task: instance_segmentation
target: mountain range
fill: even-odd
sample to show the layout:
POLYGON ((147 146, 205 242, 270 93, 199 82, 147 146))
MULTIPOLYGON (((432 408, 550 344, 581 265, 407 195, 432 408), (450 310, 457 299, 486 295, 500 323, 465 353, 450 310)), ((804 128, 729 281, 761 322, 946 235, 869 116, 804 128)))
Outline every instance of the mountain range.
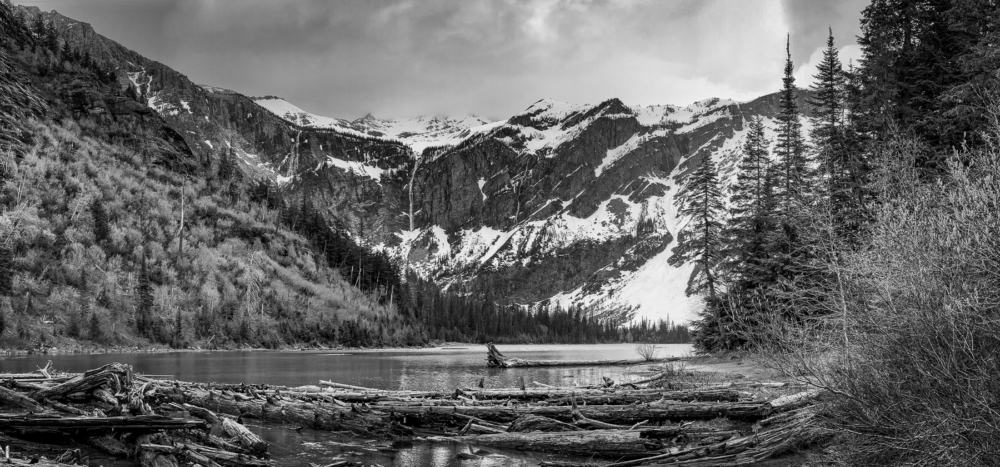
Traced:
POLYGON ((455 292, 488 289, 497 301, 526 305, 584 306, 594 314, 628 320, 663 319, 679 322, 690 320, 701 301, 683 294, 694 265, 670 266, 667 260, 678 237, 684 234, 685 219, 678 216, 674 196, 701 158, 710 155, 719 163, 724 184, 733 180, 739 144, 749 118, 763 117, 771 128, 778 109, 777 93, 744 102, 709 98, 686 106, 661 105, 635 106, 613 98, 596 104, 570 104, 542 98, 518 114, 499 121, 473 116, 448 117, 380 118, 370 115, 352 120, 314 115, 276 96, 253 97, 222 88, 195 84, 181 72, 147 58, 95 32, 88 24, 32 7, 12 7, 52 23, 65 43, 114 68, 118 87, 135 95, 141 106, 161 121, 178 147, 176 162, 193 170, 231 154, 248 180, 272 182, 289 199, 308 199, 332 222, 365 247, 387 252, 398 265, 455 292))

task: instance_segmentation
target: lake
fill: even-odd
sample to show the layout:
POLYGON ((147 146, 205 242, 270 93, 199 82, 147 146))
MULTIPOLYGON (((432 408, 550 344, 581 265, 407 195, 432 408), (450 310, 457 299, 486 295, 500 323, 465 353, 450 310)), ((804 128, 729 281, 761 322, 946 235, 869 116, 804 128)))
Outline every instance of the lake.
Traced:
MULTIPOLYGON (((521 376, 528 385, 533 381, 554 385, 566 386, 600 383, 604 376, 618 380, 645 367, 638 366, 487 369, 485 346, 471 344, 423 349, 317 351, 176 352, 150 353, 33 355, 0 359, 0 372, 31 372, 51 360, 58 371, 81 372, 112 362, 128 363, 139 373, 195 382, 266 384, 291 386, 314 385, 323 380, 373 388, 397 390, 452 390, 458 387, 475 387, 482 378, 485 387, 516 387, 521 376)), ((490 449, 487 453, 465 444, 419 442, 394 446, 383 443, 369 443, 350 436, 306 429, 298 430, 251 425, 252 429, 273 445, 270 451, 279 465, 308 466, 310 462, 321 464, 332 456, 347 455, 365 463, 399 467, 418 466, 453 467, 521 466, 537 465, 540 460, 566 458, 490 449)), ((540 360, 638 359, 634 344, 599 344, 595 345, 499 345, 499 350, 508 356, 540 360)), ((683 356, 693 352, 690 344, 663 344, 658 346, 658 357, 683 356)))

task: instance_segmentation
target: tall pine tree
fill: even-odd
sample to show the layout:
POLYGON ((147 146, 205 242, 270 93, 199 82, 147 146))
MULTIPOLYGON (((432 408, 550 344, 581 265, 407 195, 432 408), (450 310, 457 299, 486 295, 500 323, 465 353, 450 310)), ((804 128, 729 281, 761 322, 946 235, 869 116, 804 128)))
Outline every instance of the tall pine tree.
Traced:
POLYGON ((138 334, 151 338, 154 337, 152 312, 153 304, 153 291, 145 255, 142 256, 137 287, 136 325, 138 334))
POLYGON ((853 75, 844 71, 835 45, 831 28, 822 62, 818 65, 814 83, 811 88, 813 96, 808 101, 813 114, 811 135, 812 145, 820 171, 821 182, 816 189, 822 192, 825 212, 831 216, 830 222, 838 238, 849 241, 856 240, 868 219, 869 189, 868 182, 869 166, 856 131, 850 124, 848 108, 848 93, 855 89, 853 75))
POLYGON ((826 191, 830 193, 834 191, 833 186, 840 182, 840 171, 845 168, 841 161, 839 142, 842 128, 844 108, 844 74, 838 51, 834 44, 834 39, 831 28, 821 62, 817 68, 817 72, 814 76, 815 82, 811 87, 812 97, 807 101, 812 110, 812 129, 810 133, 812 145, 819 164, 826 191))
POLYGON ((676 196, 680 214, 691 220, 682 234, 668 261, 672 265, 676 266, 693 260, 697 266, 686 291, 688 295, 706 292, 711 299, 716 296, 718 280, 717 268, 722 258, 722 219, 724 208, 718 181, 718 172, 710 154, 705 154, 697 170, 691 175, 687 184, 676 196))
POLYGON ((725 269, 734 289, 755 289, 773 281, 769 243, 775 229, 774 169, 771 163, 763 119, 757 117, 749 121, 747 135, 742 146, 742 156, 739 162, 736 181, 730 188, 730 204, 729 217, 726 228, 726 252, 725 269))
POLYGON ((802 133, 802 128, 797 101, 797 91, 793 74, 794 70, 790 54, 790 37, 785 47, 787 56, 782 80, 783 86, 780 94, 779 111, 775 118, 777 124, 776 131, 775 152, 778 168, 776 175, 778 177, 777 196, 782 216, 789 217, 796 204, 809 196, 812 182, 811 170, 802 133))

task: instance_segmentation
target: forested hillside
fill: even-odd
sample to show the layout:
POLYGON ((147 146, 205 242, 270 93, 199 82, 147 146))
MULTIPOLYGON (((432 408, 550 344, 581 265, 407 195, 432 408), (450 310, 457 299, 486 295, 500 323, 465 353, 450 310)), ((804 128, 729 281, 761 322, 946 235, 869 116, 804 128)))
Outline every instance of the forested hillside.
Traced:
POLYGON ((280 208, 254 197, 239 167, 224 163, 206 163, 193 156, 182 139, 155 114, 123 90, 110 67, 64 47, 43 23, 32 31, 13 21, 6 6, 0 6, 5 28, 2 55, 2 90, 8 135, 21 135, 3 146, 2 292, 0 337, 5 344, 35 348, 62 344, 62 337, 79 338, 101 345, 247 345, 272 347, 299 342, 404 345, 422 344, 427 338, 419 324, 401 317, 392 306, 348 283, 317 254, 311 242, 280 224, 280 208))

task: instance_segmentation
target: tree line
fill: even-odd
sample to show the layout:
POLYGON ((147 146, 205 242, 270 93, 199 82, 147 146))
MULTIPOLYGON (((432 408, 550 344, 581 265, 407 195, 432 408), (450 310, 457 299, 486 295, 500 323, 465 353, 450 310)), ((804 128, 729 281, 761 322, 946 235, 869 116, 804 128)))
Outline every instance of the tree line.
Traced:
POLYGON ((864 57, 856 64, 841 64, 831 31, 806 104, 813 110, 808 145, 800 128, 791 60, 786 60, 779 114, 770 123, 752 118, 737 154, 740 171, 725 191, 713 161, 707 156, 689 177, 679 203, 691 221, 673 252, 676 261, 694 261, 697 266, 689 292, 703 295, 705 306, 693 328, 694 345, 703 352, 750 351, 781 373, 824 391, 829 398, 822 414, 837 434, 828 461, 840 465, 993 465, 1000 452, 1000 417, 995 410, 1000 392, 998 295, 1000 246, 995 237, 1000 220, 1000 48, 1000 6, 994 0, 873 0, 862 12, 859 43, 864 57))
POLYGON ((800 292, 838 280, 826 266, 839 247, 852 248, 864 243, 886 195, 895 188, 883 176, 899 168, 899 161, 887 159, 885 147, 902 136, 914 141, 914 159, 907 168, 926 181, 938 180, 946 170, 946 160, 956 151, 984 146, 990 96, 996 91, 996 9, 990 2, 938 2, 876 0, 864 10, 860 43, 865 56, 857 66, 842 64, 831 29, 806 102, 812 113, 808 144, 802 129, 791 56, 787 51, 778 111, 771 124, 775 140, 766 138, 767 123, 760 116, 746 120, 747 133, 735 154, 739 171, 725 194, 712 155, 704 156, 676 199, 681 212, 691 220, 672 253, 673 264, 692 260, 697 266, 687 293, 704 295, 704 307, 694 332, 695 345, 706 351, 737 349, 750 344, 762 317, 780 309, 790 320, 803 319, 822 307, 803 299, 800 292))

